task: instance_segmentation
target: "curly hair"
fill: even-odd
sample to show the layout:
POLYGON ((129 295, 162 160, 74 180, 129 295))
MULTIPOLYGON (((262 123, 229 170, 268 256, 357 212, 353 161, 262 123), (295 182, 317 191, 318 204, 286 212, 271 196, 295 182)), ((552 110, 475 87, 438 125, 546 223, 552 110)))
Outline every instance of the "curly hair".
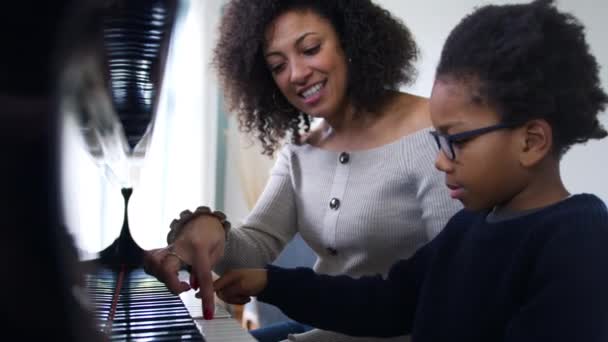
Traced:
POLYGON ((474 80, 482 99, 498 110, 504 122, 523 122, 533 119, 545 119, 553 128, 554 153, 560 158, 573 144, 585 142, 590 139, 600 139, 608 135, 596 116, 605 109, 608 97, 601 86, 598 65, 585 39, 584 26, 570 14, 559 12, 553 5, 551 0, 539 0, 528 4, 506 5, 492 5, 481 7, 463 19, 452 31, 445 42, 436 74, 438 79, 448 76, 467 81, 474 80))
POLYGON ((277 87, 264 58, 265 31, 275 18, 286 11, 295 10, 311 10, 331 22, 338 35, 341 45, 348 60, 348 76, 347 93, 355 108, 370 111, 385 100, 390 90, 411 82, 415 75, 414 63, 418 56, 418 49, 409 30, 386 10, 367 0, 232 0, 226 5, 220 26, 219 39, 215 49, 213 63, 217 69, 220 81, 224 89, 228 110, 237 113, 241 130, 250 133, 254 133, 262 144, 264 154, 271 155, 286 135, 290 133, 293 143, 299 143, 301 132, 310 130, 310 116, 299 111, 286 100, 277 87))

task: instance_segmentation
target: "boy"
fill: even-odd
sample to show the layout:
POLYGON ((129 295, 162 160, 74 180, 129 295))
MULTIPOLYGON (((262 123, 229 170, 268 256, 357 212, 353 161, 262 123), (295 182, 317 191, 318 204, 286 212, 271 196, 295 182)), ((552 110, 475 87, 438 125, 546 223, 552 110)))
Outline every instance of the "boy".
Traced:
POLYGON ((605 107, 608 97, 600 86, 597 63, 585 43, 583 26, 570 15, 559 12, 548 0, 525 4, 482 7, 462 20, 451 33, 444 45, 431 97, 431 116, 436 131, 432 133, 440 150, 435 166, 446 175, 446 183, 452 197, 461 201, 466 208, 454 216, 437 238, 419 250, 412 258, 395 263, 386 280, 378 276, 355 279, 344 276, 317 275, 307 269, 285 270, 271 265, 265 270, 241 270, 228 273, 214 283, 219 296, 229 302, 244 303, 251 296, 278 306, 293 319, 320 328, 358 336, 396 336, 411 332, 413 341, 608 341, 608 212, 604 203, 590 194, 570 195, 563 185, 559 171, 559 159, 572 144, 607 136, 596 117, 605 107))

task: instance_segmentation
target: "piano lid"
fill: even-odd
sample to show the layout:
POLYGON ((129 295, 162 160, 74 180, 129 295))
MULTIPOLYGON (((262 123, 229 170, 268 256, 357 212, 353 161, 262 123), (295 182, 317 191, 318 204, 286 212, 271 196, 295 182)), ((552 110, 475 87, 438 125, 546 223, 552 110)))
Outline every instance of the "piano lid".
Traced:
POLYGON ((143 159, 148 149, 165 69, 167 53, 178 10, 179 0, 91 0, 81 9, 80 18, 72 23, 72 29, 67 30, 69 36, 64 38, 65 54, 59 73, 60 85, 59 104, 61 111, 73 118, 82 135, 85 148, 98 164, 105 165, 107 173, 122 186, 132 186, 132 160, 143 159))

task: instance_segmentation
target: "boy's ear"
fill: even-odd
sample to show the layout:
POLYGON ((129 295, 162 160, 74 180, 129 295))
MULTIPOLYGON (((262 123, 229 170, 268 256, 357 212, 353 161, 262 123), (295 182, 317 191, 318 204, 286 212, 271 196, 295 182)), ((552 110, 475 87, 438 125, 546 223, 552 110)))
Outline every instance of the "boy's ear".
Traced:
POLYGON ((527 167, 533 166, 542 160, 551 152, 553 144, 552 136, 552 129, 547 121, 540 119, 528 121, 521 129, 522 134, 520 144, 521 144, 519 160, 522 166, 527 167))

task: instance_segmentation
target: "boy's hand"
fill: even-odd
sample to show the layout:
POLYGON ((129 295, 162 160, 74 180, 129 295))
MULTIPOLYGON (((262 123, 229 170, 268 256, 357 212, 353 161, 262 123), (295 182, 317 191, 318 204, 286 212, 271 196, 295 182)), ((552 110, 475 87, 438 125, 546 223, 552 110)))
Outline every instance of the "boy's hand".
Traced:
POLYGON ((250 296, 255 296, 261 292, 266 287, 267 281, 267 271, 264 269, 241 269, 239 270, 233 270, 228 272, 214 282, 214 289, 217 293, 218 297, 230 304, 244 304, 250 301, 250 296))

